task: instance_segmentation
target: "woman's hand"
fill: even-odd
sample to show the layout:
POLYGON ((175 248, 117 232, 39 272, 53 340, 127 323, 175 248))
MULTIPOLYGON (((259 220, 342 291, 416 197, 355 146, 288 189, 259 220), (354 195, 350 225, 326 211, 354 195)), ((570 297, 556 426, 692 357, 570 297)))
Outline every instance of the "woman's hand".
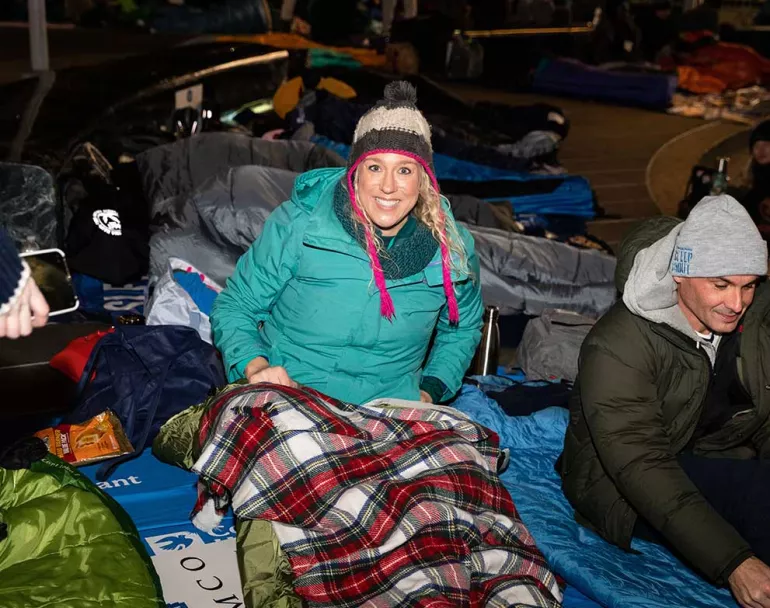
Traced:
POLYGON ((422 390, 420 392, 420 401, 424 403, 433 403, 433 399, 432 398, 426 391, 422 390))
POLYGON ((34 280, 30 277, 16 300, 8 312, 0 316, 0 338, 6 337, 12 339, 30 335, 33 328, 43 327, 47 322, 50 308, 34 280))
POLYGON ((279 366, 270 366, 269 362, 263 357, 257 357, 247 365, 244 374, 250 384, 255 384, 265 382, 295 388, 298 386, 290 377, 285 369, 279 366))

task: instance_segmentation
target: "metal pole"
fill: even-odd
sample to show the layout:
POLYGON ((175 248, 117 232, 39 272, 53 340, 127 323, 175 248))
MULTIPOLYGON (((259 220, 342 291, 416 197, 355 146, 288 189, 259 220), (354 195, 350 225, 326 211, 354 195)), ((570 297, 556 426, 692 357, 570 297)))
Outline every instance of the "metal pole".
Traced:
POLYGON ((25 108, 20 124, 19 129, 12 143, 7 159, 10 162, 21 162, 25 145, 33 129, 37 116, 46 96, 53 86, 55 79, 55 72, 51 71, 46 71, 39 74, 36 88, 32 97, 25 108))
POLYGON ((590 33, 594 30, 594 26, 590 22, 584 26, 546 27, 513 28, 509 29, 483 30, 470 30, 462 31, 463 35, 470 38, 514 37, 519 36, 562 34, 579 34, 590 33))
POLYGON ((36 72, 44 72, 49 70, 49 58, 47 32, 45 0, 28 0, 28 13, 30 44, 31 69, 36 72))

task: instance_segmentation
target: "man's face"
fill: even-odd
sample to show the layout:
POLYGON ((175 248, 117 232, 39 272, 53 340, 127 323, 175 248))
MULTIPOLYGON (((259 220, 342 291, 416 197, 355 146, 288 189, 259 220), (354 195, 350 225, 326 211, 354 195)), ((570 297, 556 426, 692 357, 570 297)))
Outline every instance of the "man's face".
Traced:
POLYGON ((696 278, 674 277, 678 287, 678 304, 695 331, 703 333, 710 331, 716 333, 729 333, 735 330, 749 305, 753 300, 759 277, 754 275, 734 275, 718 278, 696 278))

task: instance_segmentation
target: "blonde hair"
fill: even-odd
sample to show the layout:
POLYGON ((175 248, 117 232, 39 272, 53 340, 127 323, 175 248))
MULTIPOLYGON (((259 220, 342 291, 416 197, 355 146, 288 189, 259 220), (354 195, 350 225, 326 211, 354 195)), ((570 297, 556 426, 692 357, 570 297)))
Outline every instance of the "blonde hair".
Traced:
POLYGON ((461 274, 470 274, 467 253, 454 221, 443 207, 440 195, 434 187, 426 171, 421 167, 418 200, 413 210, 415 217, 429 228, 437 242, 446 246, 450 253, 450 264, 452 269, 461 274))

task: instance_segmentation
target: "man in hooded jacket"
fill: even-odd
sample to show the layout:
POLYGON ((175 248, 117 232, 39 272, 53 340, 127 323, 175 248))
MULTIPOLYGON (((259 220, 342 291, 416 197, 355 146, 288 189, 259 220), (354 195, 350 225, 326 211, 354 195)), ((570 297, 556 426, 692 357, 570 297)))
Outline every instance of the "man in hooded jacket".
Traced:
POLYGON ((745 209, 732 196, 704 197, 684 222, 671 218, 655 218, 641 225, 622 243, 615 280, 624 297, 595 325, 581 348, 578 377, 570 404, 571 417, 559 466, 565 494, 575 509, 577 520, 619 547, 629 549, 634 536, 664 543, 714 583, 729 586, 742 607, 770 608, 770 527, 766 518, 770 510, 770 289, 763 281, 767 273, 767 246, 745 209))

